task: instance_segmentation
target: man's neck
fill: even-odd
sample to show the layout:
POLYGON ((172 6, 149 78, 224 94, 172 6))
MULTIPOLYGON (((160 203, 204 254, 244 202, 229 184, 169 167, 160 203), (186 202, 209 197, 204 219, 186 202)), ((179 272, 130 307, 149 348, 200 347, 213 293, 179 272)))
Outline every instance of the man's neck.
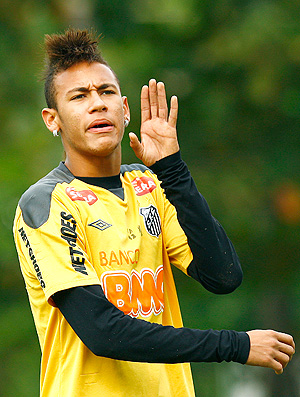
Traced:
POLYGON ((83 158, 80 156, 66 156, 65 164, 70 171, 71 171, 73 175, 84 177, 107 177, 116 175, 120 173, 121 161, 121 155, 117 153, 113 153, 113 154, 107 157, 91 156, 87 158, 83 158))

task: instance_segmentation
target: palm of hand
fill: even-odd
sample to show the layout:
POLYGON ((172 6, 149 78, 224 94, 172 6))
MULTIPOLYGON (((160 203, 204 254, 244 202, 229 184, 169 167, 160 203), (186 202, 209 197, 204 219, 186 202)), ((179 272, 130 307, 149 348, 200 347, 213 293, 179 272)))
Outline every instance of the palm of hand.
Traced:
POLYGON ((149 86, 143 86, 141 94, 141 143, 133 132, 130 133, 130 144, 138 158, 148 167, 157 161, 178 151, 179 147, 177 139, 176 124, 177 120, 178 106, 177 99, 174 95, 171 100, 170 112, 168 116, 168 109, 164 84, 160 82, 158 83, 153 79, 149 81, 149 86))
POLYGON ((141 126, 141 144, 143 148, 141 161, 142 160, 145 165, 152 165, 157 161, 165 157, 178 151, 179 147, 177 139, 176 129, 168 124, 168 122, 159 118, 155 118, 145 121, 141 126))

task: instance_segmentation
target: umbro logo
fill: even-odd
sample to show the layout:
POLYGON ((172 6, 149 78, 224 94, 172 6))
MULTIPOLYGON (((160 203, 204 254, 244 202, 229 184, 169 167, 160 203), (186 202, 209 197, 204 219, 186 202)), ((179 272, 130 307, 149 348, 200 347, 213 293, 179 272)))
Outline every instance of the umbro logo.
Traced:
POLYGON ((102 231, 112 226, 113 225, 106 222, 101 219, 97 219, 99 220, 93 222, 87 225, 90 226, 94 227, 102 231))

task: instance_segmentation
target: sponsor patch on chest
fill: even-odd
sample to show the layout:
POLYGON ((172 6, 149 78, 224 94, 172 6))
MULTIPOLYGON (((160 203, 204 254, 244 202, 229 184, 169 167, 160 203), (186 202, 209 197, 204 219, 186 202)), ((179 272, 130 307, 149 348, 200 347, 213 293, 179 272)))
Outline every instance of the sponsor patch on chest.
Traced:
POLYGON ((141 196, 152 192, 156 187, 156 185, 153 179, 149 177, 143 176, 142 177, 138 177, 136 178, 132 181, 131 182, 135 190, 135 192, 137 196, 141 196))
POLYGON ((135 317, 140 316, 147 317, 153 314, 158 315, 163 312, 164 308, 163 270, 163 266, 160 266, 154 271, 148 268, 144 268, 139 272, 134 270, 130 273, 121 270, 117 271, 109 271, 102 274, 101 279, 102 287, 107 299, 126 314, 135 317))
POLYGON ((73 187, 67 187, 66 190, 66 192, 69 197, 72 201, 77 201, 77 200, 86 202, 90 205, 93 205, 98 199, 94 192, 93 192, 90 190, 84 190, 78 191, 73 187))

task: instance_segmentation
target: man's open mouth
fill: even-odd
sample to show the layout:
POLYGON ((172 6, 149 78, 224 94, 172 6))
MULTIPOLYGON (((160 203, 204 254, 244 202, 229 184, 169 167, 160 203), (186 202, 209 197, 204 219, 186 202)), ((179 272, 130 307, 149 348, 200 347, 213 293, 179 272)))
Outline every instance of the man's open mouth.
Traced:
POLYGON ((96 132, 104 132, 111 131, 113 127, 113 124, 110 122, 106 120, 104 121, 94 121, 93 124, 92 122, 88 128, 89 131, 96 132))

